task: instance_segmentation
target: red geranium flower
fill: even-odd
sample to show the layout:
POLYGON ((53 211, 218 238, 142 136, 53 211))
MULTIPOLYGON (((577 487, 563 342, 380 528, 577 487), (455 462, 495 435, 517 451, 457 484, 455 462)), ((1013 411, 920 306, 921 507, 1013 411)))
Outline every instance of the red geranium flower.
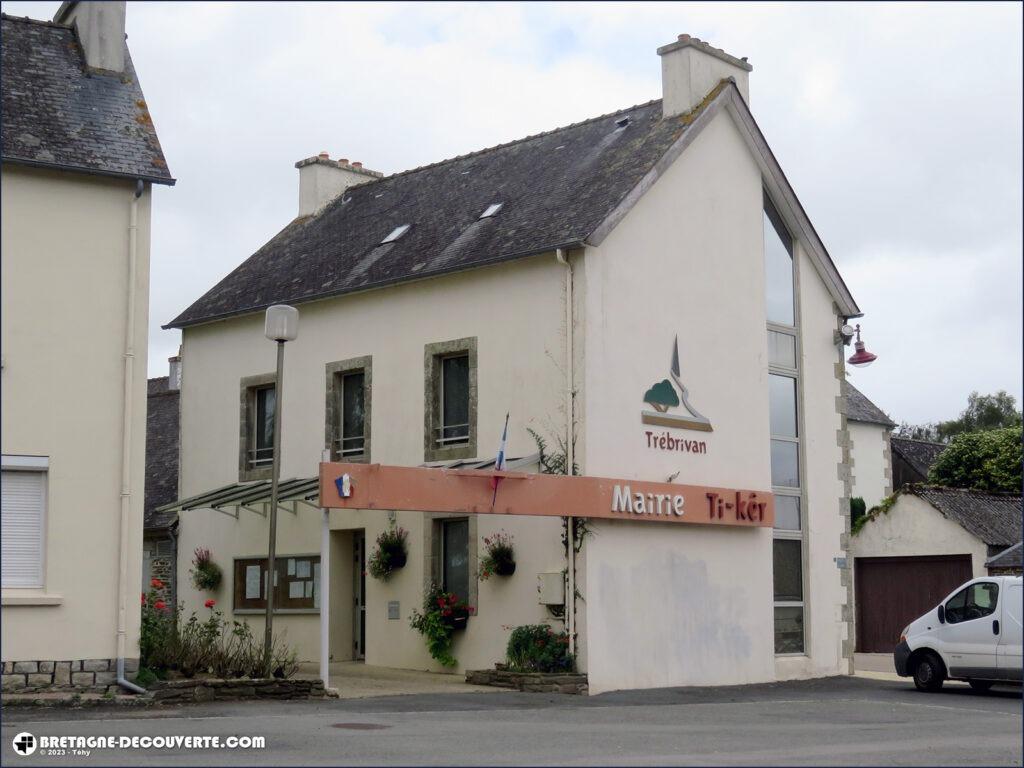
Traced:
POLYGON ((166 609, 166 604, 163 600, 159 600, 154 603, 154 608, 162 611, 166 609))
POLYGON ((162 589, 164 586, 163 582, 157 578, 153 578, 151 581, 152 588, 157 589, 162 589))
POLYGON ((214 607, 216 604, 216 600, 213 599, 209 599, 205 601, 204 606, 209 609, 214 607))
POLYGON ((448 617, 452 615, 452 613, 451 609, 445 609, 441 612, 443 616, 448 617))
POLYGON ((468 613, 470 614, 474 614, 475 612, 475 608, 471 606, 470 605, 467 609, 468 613))

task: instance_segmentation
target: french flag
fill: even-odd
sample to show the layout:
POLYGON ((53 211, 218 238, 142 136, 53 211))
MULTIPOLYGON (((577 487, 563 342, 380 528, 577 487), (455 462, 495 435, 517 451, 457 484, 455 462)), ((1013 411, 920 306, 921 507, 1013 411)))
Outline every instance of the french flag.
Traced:
MULTIPOLYGON (((507 436, 507 432, 509 419, 509 414, 507 413, 502 435, 494 466, 494 470, 499 472, 506 470, 507 436)), ((501 478, 494 476, 491 479, 491 487, 496 491, 501 478)))

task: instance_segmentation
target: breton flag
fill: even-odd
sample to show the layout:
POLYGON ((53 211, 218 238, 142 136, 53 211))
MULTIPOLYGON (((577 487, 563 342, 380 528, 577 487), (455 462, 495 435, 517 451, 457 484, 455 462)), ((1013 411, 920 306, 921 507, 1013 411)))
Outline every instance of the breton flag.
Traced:
MULTIPOLYGON (((507 413, 498 451, 495 459, 494 468, 495 472, 505 471, 506 467, 507 439, 507 434, 509 414, 507 413)), ((496 495, 497 488, 501 478, 494 476, 491 479, 491 485, 494 490, 496 495)))

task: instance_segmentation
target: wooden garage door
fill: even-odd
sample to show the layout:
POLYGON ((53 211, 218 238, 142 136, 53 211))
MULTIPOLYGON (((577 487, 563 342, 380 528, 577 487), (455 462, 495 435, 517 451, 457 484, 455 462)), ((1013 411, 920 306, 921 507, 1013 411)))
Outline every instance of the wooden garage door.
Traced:
POLYGON ((972 575, 970 555, 860 558, 855 559, 855 586, 857 651, 867 653, 891 653, 899 640, 899 633, 910 622, 938 605, 939 601, 960 584, 970 579, 972 575))

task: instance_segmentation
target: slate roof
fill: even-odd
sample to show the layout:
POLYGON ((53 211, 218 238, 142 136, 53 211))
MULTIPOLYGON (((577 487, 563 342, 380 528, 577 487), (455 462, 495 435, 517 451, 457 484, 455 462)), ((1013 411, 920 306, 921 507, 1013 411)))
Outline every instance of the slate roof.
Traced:
POLYGON ((168 389, 168 377, 148 379, 145 488, 144 505, 144 532, 149 533, 158 533, 171 527, 178 520, 175 512, 156 512, 157 507, 174 502, 178 495, 179 463, 179 413, 180 391, 168 389))
MULTIPOLYGON (((279 302, 296 303, 495 263, 565 247, 580 246, 687 129, 701 108, 688 115, 664 119, 660 99, 565 127, 355 186, 314 216, 294 220, 276 236, 165 327, 178 328, 258 310, 279 302), (395 243, 378 245, 393 229, 411 223, 411 229, 395 243), (504 204, 496 216, 480 220, 479 215, 492 203, 504 204)), ((725 80, 704 99, 703 108, 731 84, 725 80)))
POLYGON ((985 564, 988 569, 1022 569, 1022 541, 1018 543, 994 555, 987 560, 985 564))
POLYGON ((890 441, 893 455, 901 457, 916 472, 922 477, 927 478, 930 469, 942 452, 946 449, 947 445, 942 443, 893 437, 890 441))
POLYGON ((856 388, 847 381, 847 420, 865 423, 872 423, 891 428, 897 426, 887 415, 856 388))
POLYGON ((1021 540, 1022 532, 1022 495, 994 494, 962 489, 909 485, 900 493, 910 493, 924 500, 948 519, 958 524, 987 545, 1007 547, 1021 540))
POLYGON ((76 34, 71 28, 49 22, 1 15, 0 22, 0 104, 2 119, 0 126, 0 156, 4 162, 32 165, 173 184, 141 87, 126 50, 124 73, 99 73, 88 68, 76 34))

